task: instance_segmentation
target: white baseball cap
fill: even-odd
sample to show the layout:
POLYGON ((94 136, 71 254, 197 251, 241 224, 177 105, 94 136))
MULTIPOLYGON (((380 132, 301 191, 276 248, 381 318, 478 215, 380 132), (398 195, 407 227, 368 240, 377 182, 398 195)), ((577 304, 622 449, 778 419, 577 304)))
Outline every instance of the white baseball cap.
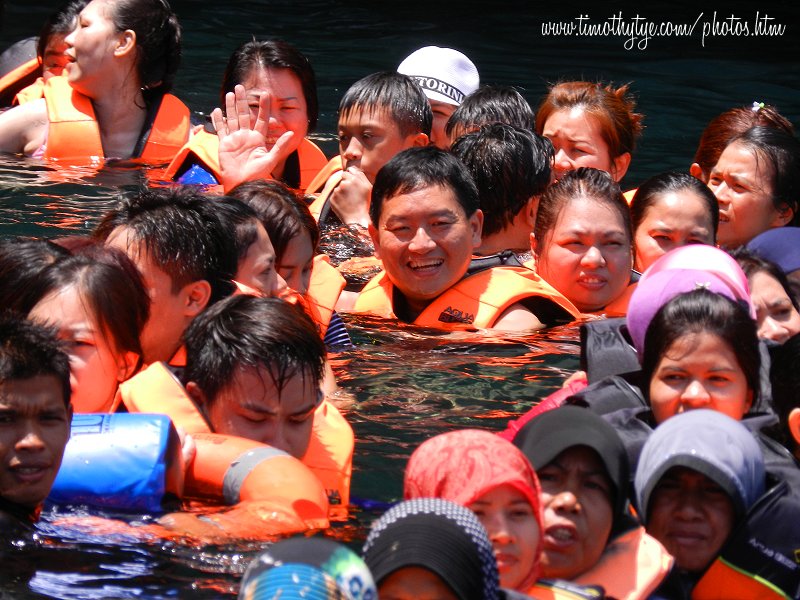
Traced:
POLYGON ((422 88, 428 99, 458 106, 463 100, 465 96, 475 91, 479 86, 479 73, 473 62, 462 53, 454 49, 435 46, 426 46, 415 51, 403 60, 396 71, 415 79, 422 88))

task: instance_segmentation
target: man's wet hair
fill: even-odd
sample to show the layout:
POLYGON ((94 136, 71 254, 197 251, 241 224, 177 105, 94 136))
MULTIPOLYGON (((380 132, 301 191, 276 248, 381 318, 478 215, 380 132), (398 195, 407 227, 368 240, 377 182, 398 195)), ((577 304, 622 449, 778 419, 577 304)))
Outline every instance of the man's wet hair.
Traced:
POLYGON ((173 294, 193 281, 207 280, 211 287, 210 304, 231 294, 234 288, 232 281, 237 269, 237 253, 235 245, 235 234, 219 216, 215 197, 205 195, 189 186, 177 186, 170 188, 143 189, 133 196, 124 197, 116 208, 106 214, 94 232, 96 238, 106 240, 116 227, 125 227, 132 235, 132 242, 140 247, 134 251, 145 250, 155 265, 171 277, 173 294))
POLYGON ((11 311, 3 311, 0 315, 0 384, 18 380, 24 380, 39 376, 53 376, 58 380, 65 405, 69 406, 71 394, 69 360, 53 328, 35 323, 11 311))
POLYGON ((511 224, 514 219, 528 204, 532 197, 539 197, 549 185, 554 153, 552 143, 546 138, 524 129, 500 123, 495 123, 483 127, 478 131, 464 135, 455 142, 451 150, 468 168, 478 189, 481 208, 484 214, 483 237, 500 232, 511 224))
POLYGON ((318 384, 322 381, 326 350, 314 323, 301 307, 279 299, 237 295, 217 303, 194 319, 184 334, 187 357, 184 382, 193 382, 200 388, 208 402, 213 404, 220 392, 229 385, 237 371, 250 368, 257 369, 265 368, 277 389, 281 390, 295 374, 302 373, 318 384))
POLYGON ((354 111, 378 112, 385 111, 397 125, 403 137, 422 132, 430 136, 433 118, 429 102, 422 89, 412 78, 398 73, 388 71, 371 74, 354 83, 347 91, 340 102, 339 117, 340 121, 354 111))
POLYGON ((534 113, 530 105, 518 90, 510 86, 483 86, 467 96, 459 107, 453 112, 445 126, 445 132, 452 141, 465 134, 477 130, 486 125, 494 123, 502 123, 515 126, 522 129, 533 130, 535 119, 534 113))
POLYGON ((377 174, 371 195, 370 218, 373 225, 378 226, 383 203, 385 199, 427 188, 439 186, 451 190, 468 218, 471 217, 479 207, 478 191, 468 170, 460 160, 450 153, 432 146, 411 148, 398 153, 377 174))

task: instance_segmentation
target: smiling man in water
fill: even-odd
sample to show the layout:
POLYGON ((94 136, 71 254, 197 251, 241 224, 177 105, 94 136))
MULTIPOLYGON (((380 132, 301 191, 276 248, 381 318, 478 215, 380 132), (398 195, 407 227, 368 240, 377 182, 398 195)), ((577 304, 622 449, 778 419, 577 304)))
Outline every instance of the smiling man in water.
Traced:
POLYGON ((7 314, 0 317, 0 531, 2 536, 14 535, 24 530, 37 520, 41 505, 48 495, 58 472, 70 431, 71 418, 69 361, 57 342, 54 332, 14 315, 7 314))
POLYGON ((483 214, 479 207, 478 191, 467 168, 453 155, 434 147, 406 149, 391 160, 378 172, 372 192, 369 230, 378 256, 382 259, 384 271, 371 280, 358 297, 353 310, 431 327, 495 328, 510 331, 536 330, 555 320, 570 319, 570 304, 531 270, 521 267, 473 263, 473 253, 481 243, 483 214))

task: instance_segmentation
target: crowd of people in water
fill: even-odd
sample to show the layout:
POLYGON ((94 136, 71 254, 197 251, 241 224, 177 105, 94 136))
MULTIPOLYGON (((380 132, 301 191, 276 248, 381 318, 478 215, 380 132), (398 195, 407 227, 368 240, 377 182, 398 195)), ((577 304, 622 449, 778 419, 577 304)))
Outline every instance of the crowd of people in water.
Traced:
MULTIPOLYGON (((457 599, 534 598, 798 598, 800 589, 800 144, 790 121, 764 102, 727 109, 707 125, 685 172, 655 173, 632 190, 619 189, 645 125, 629 87, 581 80, 555 83, 535 111, 513 86, 481 86, 477 67, 458 50, 430 46, 416 50, 395 69, 368 75, 348 87, 338 110, 339 155, 329 159, 309 138, 319 113, 314 70, 300 50, 281 40, 248 40, 232 53, 209 122, 194 124, 189 109, 171 93, 180 55, 180 25, 165 0, 72 0, 52 16, 41 33, 34 57, 0 79, 0 95, 11 107, 0 114, 0 150, 63 165, 103 165, 106 161, 165 166, 164 178, 121 198, 86 237, 0 240, 0 518, 5 538, 29 535, 51 490, 64 491, 60 473, 89 462, 69 443, 73 415, 169 417, 157 471, 169 484, 139 492, 169 501, 203 498, 229 507, 204 514, 175 509, 131 532, 203 542, 304 535, 275 543, 251 564, 241 584, 241 598, 457 599), (308 536, 348 517, 354 434, 333 394, 338 387, 328 356, 352 346, 343 313, 360 313, 441 330, 525 332, 580 321, 581 370, 503 431, 456 430, 428 439, 414 451, 405 470, 404 499, 375 521, 360 556, 322 535, 308 536), (319 251, 329 232, 345 228, 369 255, 343 264, 319 251)), ((76 477, 95 494, 105 473, 76 477)))

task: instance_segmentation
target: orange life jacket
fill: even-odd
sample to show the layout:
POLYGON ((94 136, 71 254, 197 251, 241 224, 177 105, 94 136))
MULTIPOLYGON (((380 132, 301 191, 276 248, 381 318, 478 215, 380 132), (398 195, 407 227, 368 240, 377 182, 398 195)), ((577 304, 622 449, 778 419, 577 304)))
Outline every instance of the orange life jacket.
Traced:
POLYGON ((42 72, 41 65, 35 56, 24 63, 11 70, 0 78, 0 106, 10 106, 14 98, 23 88, 34 83, 36 79, 42 72))
MULTIPOLYGON (((462 279, 438 297, 414 320, 414 324, 440 328, 460 324, 480 328, 491 328, 503 312, 513 304, 534 298, 541 298, 549 301, 574 318, 578 318, 581 314, 567 299, 528 268, 503 266, 484 270, 462 279)), ((353 312, 374 314, 386 318, 397 319, 393 307, 393 295, 394 287, 384 271, 368 282, 356 301, 353 312)))
POLYGON ((583 585, 598 585, 603 587, 607 595, 618 600, 642 600, 649 597, 659 586, 671 570, 674 559, 658 541, 646 533, 642 526, 624 532, 609 542, 599 560, 592 568, 572 580, 583 585))
MULTIPOLYGON (((212 173, 218 182, 222 182, 221 169, 219 163, 219 140, 216 134, 202 129, 193 135, 185 145, 179 150, 166 170, 166 179, 175 180, 185 167, 194 164, 199 164, 212 173)), ((297 149, 300 167, 300 190, 305 191, 308 185, 326 164, 327 159, 322 151, 311 141, 306 138, 302 141, 297 149)))
MULTIPOLYGON (((324 400, 315 412, 310 443, 302 461, 318 478, 328 493, 331 513, 331 518, 346 518, 348 505, 354 443, 354 431, 335 406, 324 400)), ((167 414, 177 427, 183 427, 187 433, 212 433, 209 423, 178 380, 163 362, 153 364, 119 386, 118 398, 130 412, 167 414)))
POLYGON ((321 168, 313 179, 310 181, 306 191, 311 194, 316 194, 323 189, 332 175, 343 170, 343 164, 340 155, 336 155, 321 168))
POLYGON ((44 87, 45 83, 43 78, 39 77, 38 79, 28 86, 19 91, 14 98, 13 103, 15 105, 19 105, 43 98, 44 94, 44 87))
POLYGON ((329 199, 330 195, 342 180, 342 162, 340 156, 336 156, 329 161, 311 184, 308 190, 315 190, 314 186, 323 185, 322 189, 308 208, 318 223, 322 212, 329 199))
MULTIPOLYGON (((104 157, 100 133, 92 103, 90 99, 72 88, 64 77, 53 77, 46 82, 44 89, 49 121, 45 157, 62 162, 80 164, 100 162, 104 157)), ((190 124, 190 111, 176 96, 166 94, 162 98, 144 146, 139 156, 133 157, 144 163, 156 164, 169 162, 188 139, 190 124)))
POLYGON ((306 307, 323 339, 326 332, 337 301, 346 284, 346 280, 335 267, 330 264, 330 258, 326 255, 322 254, 314 257, 313 267, 308 291, 306 295, 306 307))

